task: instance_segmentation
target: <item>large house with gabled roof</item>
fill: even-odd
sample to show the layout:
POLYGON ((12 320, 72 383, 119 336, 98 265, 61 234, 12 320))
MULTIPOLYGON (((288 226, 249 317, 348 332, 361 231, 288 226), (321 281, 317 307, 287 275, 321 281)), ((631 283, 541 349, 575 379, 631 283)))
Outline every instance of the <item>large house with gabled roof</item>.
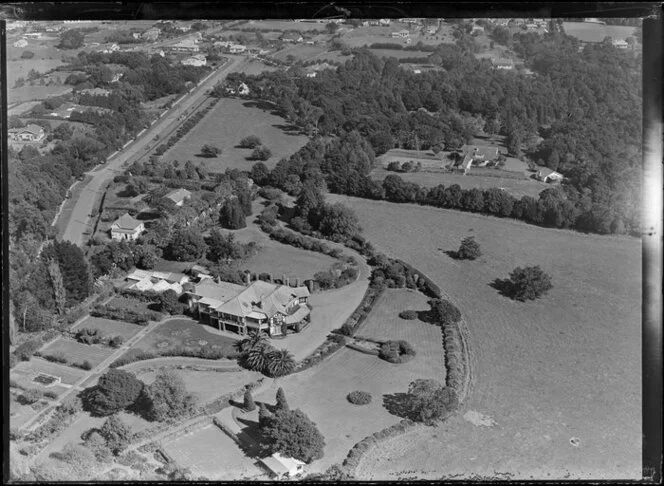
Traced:
POLYGON ((245 336, 249 331, 262 331, 272 336, 285 335, 288 329, 298 331, 309 322, 310 310, 308 305, 309 291, 306 286, 294 287, 279 285, 259 280, 250 283, 246 286, 225 282, 216 282, 210 279, 204 279, 187 292, 190 308, 198 314, 200 320, 220 330, 235 332, 245 336))
POLYGON ((134 219, 129 213, 125 213, 112 224, 110 232, 112 240, 136 240, 145 230, 144 222, 134 219))

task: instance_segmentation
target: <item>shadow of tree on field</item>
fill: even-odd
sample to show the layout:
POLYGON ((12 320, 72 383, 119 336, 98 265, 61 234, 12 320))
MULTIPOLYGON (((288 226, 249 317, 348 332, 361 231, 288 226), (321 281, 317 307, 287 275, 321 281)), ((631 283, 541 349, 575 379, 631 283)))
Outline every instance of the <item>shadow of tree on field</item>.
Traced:
POLYGON ((245 455, 251 458, 259 458, 263 456, 265 451, 261 445, 262 436, 259 427, 258 422, 238 417, 237 421, 245 426, 237 435, 239 446, 245 455))
POLYGON ((442 252, 444 253, 451 258, 456 260, 460 260, 459 259, 458 251, 454 250, 448 250, 442 252))
POLYGON ((502 295, 508 298, 513 299, 514 291, 514 287, 510 279, 501 279, 497 278, 492 282, 488 285, 496 290, 502 295))
POLYGON ((253 100, 251 101, 247 101, 242 103, 243 106, 249 108, 258 108, 263 110, 270 111, 270 112, 275 111, 275 105, 266 101, 262 100, 253 100))
POLYGON ((387 394, 383 395, 383 407, 391 414, 403 418, 413 419, 413 414, 409 410, 408 403, 409 405, 410 397, 407 393, 396 393, 394 394, 387 394))

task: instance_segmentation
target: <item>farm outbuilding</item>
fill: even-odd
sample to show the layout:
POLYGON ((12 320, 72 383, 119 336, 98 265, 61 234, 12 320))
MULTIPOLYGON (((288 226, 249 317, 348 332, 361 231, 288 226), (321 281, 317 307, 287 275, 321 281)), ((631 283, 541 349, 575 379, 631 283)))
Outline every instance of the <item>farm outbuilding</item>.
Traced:
POLYGON ((261 459, 261 461, 278 480, 284 477, 292 478, 303 471, 304 462, 293 458, 281 456, 278 452, 271 456, 261 459))

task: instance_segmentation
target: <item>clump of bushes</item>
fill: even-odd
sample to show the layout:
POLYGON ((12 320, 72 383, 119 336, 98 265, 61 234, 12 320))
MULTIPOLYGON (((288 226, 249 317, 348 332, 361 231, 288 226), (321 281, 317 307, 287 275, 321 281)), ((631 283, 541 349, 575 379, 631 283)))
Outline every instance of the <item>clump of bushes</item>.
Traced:
POLYGON ((163 315, 154 311, 148 311, 140 312, 129 309, 114 307, 107 305, 96 305, 89 314, 95 317, 101 317, 115 320, 119 320, 136 324, 145 325, 150 321, 159 321, 163 315))
POLYGON ((23 405, 30 405, 35 403, 41 399, 43 395, 41 391, 37 389, 28 389, 23 392, 17 399, 18 402, 23 405))
POLYGON ((124 339, 123 336, 119 335, 113 337, 109 339, 108 344, 110 347, 114 348, 118 348, 124 343, 124 339))
POLYGON ((418 315, 417 311, 411 310, 404 310, 399 313, 399 317, 406 320, 412 320, 417 319, 418 315))
POLYGON ((380 358, 392 363, 404 363, 412 360, 415 356, 416 352, 412 345, 406 341, 402 340, 396 341, 387 341, 381 345, 379 355, 380 358))
POLYGON ((37 339, 31 339, 26 341, 20 345, 15 349, 14 354, 19 360, 24 361, 28 361, 42 345, 41 341, 37 339))
POLYGON ((381 288, 369 287, 367 290, 363 299, 358 307, 342 326, 336 332, 345 336, 352 336, 367 317, 377 299, 383 291, 381 288))
POLYGON ((347 395, 347 400, 351 403, 357 405, 363 405, 371 403, 372 399, 371 394, 365 391, 353 391, 347 395))
POLYGON ((76 338, 78 342, 90 345, 93 344, 97 344, 102 341, 102 336, 100 330, 98 329, 83 328, 77 331, 76 338))
POLYGON ((84 370, 91 370, 93 367, 92 363, 90 361, 86 360, 85 361, 77 363, 74 363, 73 366, 80 368, 84 370))
POLYGON ((61 352, 55 352, 52 354, 46 355, 42 355, 38 353, 34 354, 42 357, 46 360, 52 362, 60 363, 64 364, 68 362, 67 357, 61 352))

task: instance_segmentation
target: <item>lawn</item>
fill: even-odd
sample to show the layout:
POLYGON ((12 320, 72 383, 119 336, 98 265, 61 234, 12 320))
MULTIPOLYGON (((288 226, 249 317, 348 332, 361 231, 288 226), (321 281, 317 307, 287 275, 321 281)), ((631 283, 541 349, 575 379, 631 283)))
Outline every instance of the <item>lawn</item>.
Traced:
POLYGON ((417 354, 413 361, 400 365, 399 372, 411 372, 414 379, 431 374, 435 376, 438 381, 445 384, 445 368, 442 335, 440 327, 418 320, 404 320, 398 316, 399 312, 410 309, 418 311, 425 311, 429 309, 428 298, 419 292, 402 289, 388 289, 380 297, 368 318, 358 331, 357 335, 379 340, 405 340, 414 346, 417 354))
POLYGON ((316 57, 326 51, 325 46, 320 46, 301 44, 295 44, 293 45, 289 45, 283 49, 274 54, 275 58, 285 61, 288 55, 293 55, 298 60, 306 61, 316 57))
POLYGON ((49 362, 40 358, 35 357, 28 361, 20 362, 10 371, 10 378, 25 388, 38 388, 45 391, 55 387, 44 387, 32 380, 40 373, 56 376, 61 378, 61 383, 67 385, 72 385, 85 376, 85 371, 67 366, 63 364, 49 362))
POLYGON ((146 351, 157 352, 173 348, 177 346, 184 346, 190 349, 196 349, 206 345, 210 345, 214 348, 228 353, 233 352, 234 339, 209 332, 203 328, 204 324, 188 319, 174 319, 160 324, 148 334, 137 342, 132 348, 132 350, 140 349, 146 351))
POLYGON ((582 234, 564 230, 545 229, 515 221, 427 207, 402 205, 329 195, 328 202, 342 201, 356 210, 366 237, 380 250, 400 258, 425 271, 460 308, 468 327, 474 385, 461 413, 472 410, 495 420, 497 427, 478 427, 460 417, 449 422, 443 431, 434 429, 412 439, 380 449, 365 478, 389 479, 392 472, 413 469, 429 471, 428 479, 450 474, 495 476, 494 471, 511 473, 518 478, 632 478, 641 476, 641 242, 637 239, 582 234), (501 295, 489 285, 497 278, 505 278, 516 266, 539 264, 552 277, 553 289, 538 302, 516 303, 501 295), (457 249, 461 238, 473 234, 482 247, 483 256, 476 262, 457 262, 443 252, 457 249), (569 443, 572 436, 580 439, 580 450, 569 443))
MULTIPOLYGON (((393 57, 397 59, 410 58, 427 58, 433 53, 425 51, 400 50, 398 49, 369 49, 373 54, 379 57, 393 57)), ((400 40, 394 39, 395 43, 400 43, 400 40)), ((382 41, 385 42, 390 42, 388 41, 382 41)))
POLYGON ((255 162, 245 159, 251 155, 251 150, 236 147, 241 139, 252 134, 257 135, 272 152, 271 158, 265 162, 268 168, 273 168, 280 159, 289 156, 301 148, 308 141, 307 137, 288 130, 287 122, 282 118, 272 113, 271 109, 262 109, 255 107, 255 103, 238 99, 222 98, 218 103, 195 128, 163 155, 165 160, 177 160, 183 163, 190 160, 196 164, 204 163, 208 170, 215 172, 222 172, 227 168, 235 168, 248 171, 255 162), (204 144, 212 144, 222 148, 223 154, 216 158, 204 158, 197 155, 204 144))
MULTIPOLYGON (((263 375, 261 373, 247 370, 237 371, 199 371, 183 369, 175 372, 182 377, 186 385, 188 392, 195 394, 199 404, 204 404, 216 399, 221 396, 235 392, 240 389, 245 385, 260 379, 263 375)), ((134 372, 140 380, 149 385, 154 381, 157 373, 156 371, 140 371, 134 372)))
MULTIPOLYGON (((76 326, 72 328, 72 330, 88 328, 89 329, 97 329, 106 337, 122 336, 126 341, 135 335, 144 327, 136 324, 90 316, 76 326)), ((116 305, 125 301, 137 302, 133 299, 128 299, 120 297, 114 297, 111 302, 111 305, 116 305)))
POLYGON ((82 363, 86 361, 90 362, 94 368, 98 365, 112 354, 114 350, 108 347, 100 345, 90 345, 79 343, 71 339, 58 338, 40 351, 43 356, 52 356, 56 354, 64 355, 67 359, 67 364, 72 365, 82 363))
POLYGON ((165 444, 164 449, 181 467, 190 468, 195 477, 203 476, 211 480, 224 480, 255 479, 264 475, 255 465, 253 460, 245 456, 234 441, 216 426, 211 424, 205 427, 183 435, 165 444))
MULTIPOLYGON (((393 21, 390 26, 377 26, 359 27, 348 31, 343 34, 341 38, 342 42, 350 47, 355 47, 368 46, 375 43, 393 43, 407 46, 403 39, 391 37, 391 33, 403 30, 409 30, 409 24, 393 21)), ((439 45, 442 41, 437 39, 433 36, 422 34, 419 27, 414 27, 410 29, 410 37, 412 41, 410 45, 414 45, 421 41, 424 45, 439 45)))
POLYGON ((424 187, 430 188, 442 184, 447 187, 457 183, 463 189, 479 188, 483 190, 495 187, 504 188, 508 193, 517 198, 527 195, 537 198, 540 192, 549 186, 532 179, 514 179, 512 173, 506 173, 504 177, 499 177, 502 171, 495 170, 489 173, 492 177, 481 175, 473 175, 473 168, 468 175, 456 174, 430 170, 406 173, 400 173, 388 171, 382 168, 376 168, 371 173, 371 178, 381 181, 388 175, 395 174, 401 177, 404 181, 416 183, 424 187))

